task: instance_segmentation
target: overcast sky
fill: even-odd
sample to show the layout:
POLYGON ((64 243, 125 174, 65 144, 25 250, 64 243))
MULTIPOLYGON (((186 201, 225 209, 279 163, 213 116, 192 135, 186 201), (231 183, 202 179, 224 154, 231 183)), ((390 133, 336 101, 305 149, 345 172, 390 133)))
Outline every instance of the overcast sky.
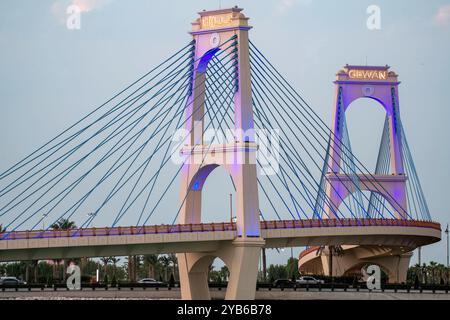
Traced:
MULTIPOLYGON (((0 171, 4 170, 90 111, 91 106, 97 105, 165 58, 190 40, 188 32, 198 10, 238 5, 244 8, 252 26, 251 39, 303 95, 328 124, 331 120, 334 75, 345 64, 389 65, 399 74, 401 115, 432 216, 443 225, 450 221, 448 204, 450 173, 450 127, 447 122, 450 117, 450 1, 413 1, 407 0, 383 1, 348 0, 344 1, 320 0, 279 0, 269 1, 243 0, 239 2, 223 0, 177 0, 152 1, 146 0, 1 0, 0 8, 0 171), (81 30, 67 30, 65 8, 72 3, 77 3, 83 8, 81 30), (377 4, 381 9, 381 30, 369 30, 366 25, 368 5, 377 4)), ((380 133, 384 118, 384 110, 374 102, 361 100, 354 103, 347 113, 354 153, 371 168, 374 167, 380 133)), ((445 241, 423 249, 424 260, 445 261, 445 241)), ((291 254, 288 250, 280 254, 270 253, 271 262, 282 262, 291 254)))

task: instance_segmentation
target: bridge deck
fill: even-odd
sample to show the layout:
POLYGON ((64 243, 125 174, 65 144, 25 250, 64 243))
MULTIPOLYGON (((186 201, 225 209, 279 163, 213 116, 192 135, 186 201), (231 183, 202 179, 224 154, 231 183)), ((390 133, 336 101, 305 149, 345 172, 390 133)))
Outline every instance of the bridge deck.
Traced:
MULTIPOLYGON (((34 260, 85 257, 141 255, 150 254, 192 252, 214 252, 224 246, 228 245, 238 237, 235 223, 205 223, 203 224, 175 225, 161 225, 138 227, 95 228, 43 231, 20 231, 0 234, 0 261, 34 260)), ((351 244, 360 245, 401 246, 408 250, 412 250, 419 246, 439 241, 441 237, 440 224, 426 221, 410 221, 390 219, 343 219, 339 220, 305 220, 261 221, 261 236, 265 241, 265 248, 276 248, 306 246, 351 244)))
MULTIPOLYGON (((84 237, 134 235, 157 234, 194 232, 236 231, 236 227, 235 223, 207 223, 191 224, 163 225, 117 227, 110 228, 106 227, 98 228, 89 228, 65 230, 44 230, 7 232, 0 235, 0 240, 15 240, 70 237, 84 237)), ((292 220, 260 221, 261 230, 300 228, 319 228, 342 227, 374 226, 387 227, 391 226, 396 227, 413 227, 432 228, 440 231, 440 224, 434 222, 410 220, 384 219, 325 219, 321 220, 315 219, 307 220, 292 220)))

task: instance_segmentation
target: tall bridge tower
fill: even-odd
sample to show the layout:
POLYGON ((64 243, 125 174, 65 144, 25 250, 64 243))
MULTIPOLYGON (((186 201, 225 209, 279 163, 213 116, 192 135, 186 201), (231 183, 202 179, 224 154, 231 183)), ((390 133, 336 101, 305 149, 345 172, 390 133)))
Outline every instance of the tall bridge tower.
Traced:
POLYGON ((190 132, 189 140, 181 152, 187 158, 181 172, 180 200, 182 203, 179 224, 193 224, 201 222, 202 189, 209 174, 218 166, 222 166, 231 177, 236 188, 236 226, 238 236, 232 244, 221 247, 214 251, 202 253, 186 253, 178 254, 182 295, 182 299, 209 299, 208 278, 209 267, 216 257, 220 257, 231 271, 226 295, 227 299, 254 299, 259 255, 264 242, 260 235, 259 210, 256 165, 256 154, 257 146, 255 142, 251 89, 248 33, 251 28, 248 24, 248 18, 241 13, 242 9, 236 8, 229 9, 199 12, 200 17, 192 24, 191 33, 195 41, 195 47, 192 88, 186 109, 186 130, 190 132), (209 63, 216 53, 222 50, 219 46, 230 38, 236 45, 228 49, 235 59, 234 119, 235 127, 234 143, 211 145, 204 145, 205 82, 206 72, 209 63))
MULTIPOLYGON (((337 219, 336 213, 347 198, 354 197, 363 191, 369 191, 371 195, 368 202, 368 206, 360 209, 364 217, 384 219, 382 215, 374 209, 382 203, 387 202, 392 209, 391 217, 398 220, 408 220, 411 216, 408 210, 407 176, 404 165, 405 157, 402 144, 404 140, 399 108, 398 75, 387 66, 363 66, 347 65, 336 74, 332 124, 328 150, 323 172, 324 187, 328 201, 324 205, 323 219, 337 219), (376 171, 372 173, 360 173, 356 171, 356 167, 361 168, 361 165, 355 165, 349 142, 345 119, 345 113, 352 102, 362 98, 374 99, 386 111, 385 126, 379 152, 376 171), (384 168, 380 170, 380 158, 384 157, 384 168), (354 165, 350 172, 345 172, 345 167, 354 165)), ((389 282, 404 282, 412 253, 404 249, 403 244, 399 242, 396 246, 386 246, 373 244, 365 245, 345 244, 337 250, 333 247, 329 247, 306 258, 307 252, 302 253, 299 264, 301 272, 322 272, 327 275, 340 276, 346 274, 359 273, 362 266, 369 264, 378 264, 385 270, 389 277, 389 282)), ((361 202, 349 209, 359 210, 358 206, 365 206, 365 202, 361 202)))
POLYGON ((405 219, 407 215, 406 182, 407 178, 404 170, 401 131, 398 88, 399 82, 394 71, 389 71, 389 66, 353 66, 347 65, 336 74, 335 89, 335 100, 333 113, 333 122, 331 128, 331 133, 326 180, 326 192, 330 202, 325 211, 327 216, 333 218, 340 205, 351 193, 363 190, 379 194, 391 205, 397 219, 405 219), (389 138, 389 152, 390 172, 385 173, 361 174, 346 174, 342 173, 343 163, 343 153, 349 153, 348 146, 343 145, 343 140, 345 113, 352 102, 361 98, 367 98, 375 100, 385 109, 387 115, 389 138))

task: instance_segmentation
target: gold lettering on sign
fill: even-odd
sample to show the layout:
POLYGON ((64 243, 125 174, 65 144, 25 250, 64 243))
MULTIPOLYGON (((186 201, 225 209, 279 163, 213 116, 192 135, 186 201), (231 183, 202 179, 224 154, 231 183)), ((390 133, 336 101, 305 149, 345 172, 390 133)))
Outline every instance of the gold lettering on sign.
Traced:
POLYGON ((386 80, 387 78, 388 72, 385 70, 367 70, 357 69, 353 69, 348 72, 350 78, 353 79, 375 80, 386 80))
POLYGON ((209 16, 202 17, 201 22, 201 28, 204 29, 210 29, 223 27, 231 25, 232 21, 232 14, 221 14, 223 15, 209 16))

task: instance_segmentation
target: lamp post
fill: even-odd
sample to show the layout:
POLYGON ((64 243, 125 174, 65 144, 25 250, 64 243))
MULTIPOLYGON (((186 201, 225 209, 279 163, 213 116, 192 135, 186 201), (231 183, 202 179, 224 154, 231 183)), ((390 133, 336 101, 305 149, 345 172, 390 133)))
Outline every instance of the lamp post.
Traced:
POLYGON ((328 246, 329 260, 329 274, 332 283, 334 282, 333 279, 333 246, 328 246))
POLYGON ((49 215, 47 214, 43 214, 42 219, 42 229, 44 232, 45 228, 45 218, 49 215))
POLYGON ((445 232, 447 240, 447 268, 449 268, 449 226, 448 223, 445 231, 445 232))
POLYGON ((93 220, 93 219, 96 215, 98 213, 94 212, 91 212, 86 215, 88 216, 90 220, 87 227, 89 228, 90 225, 93 226, 91 225, 93 220))
POLYGON ((419 245, 418 250, 418 263, 420 267, 421 265, 421 248, 419 245))
POLYGON ((230 212, 230 220, 231 224, 233 223, 233 219, 232 206, 232 195, 230 192, 229 196, 230 212))
POLYGON ((263 281, 266 282, 267 280, 267 261, 266 254, 266 250, 263 246, 262 251, 262 263, 263 281))
MULTIPOLYGON (((263 281, 266 282, 267 280, 267 261, 266 252, 266 248, 263 247, 262 250, 262 263, 263 281)), ((264 220, 262 215, 260 211, 259 218, 260 216, 260 220, 264 220)))

